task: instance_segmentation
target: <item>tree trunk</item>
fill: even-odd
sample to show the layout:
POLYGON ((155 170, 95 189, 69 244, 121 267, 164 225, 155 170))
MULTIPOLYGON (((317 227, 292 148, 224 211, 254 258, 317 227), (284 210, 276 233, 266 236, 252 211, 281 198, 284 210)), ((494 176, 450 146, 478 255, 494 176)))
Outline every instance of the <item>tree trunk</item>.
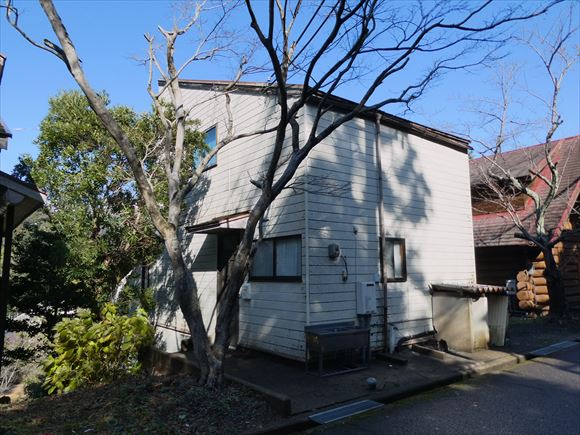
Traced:
POLYGON ((223 383, 224 360, 230 343, 231 335, 231 324, 235 317, 236 298, 248 272, 250 262, 255 229, 260 219, 273 199, 266 201, 264 196, 258 202, 250 214, 247 225, 239 245, 232 259, 228 264, 227 280, 224 285, 218 311, 215 330, 215 338, 212 355, 215 360, 214 364, 214 368, 205 384, 212 387, 223 383))
POLYGON ((550 315, 560 319, 565 313, 565 304, 563 282, 559 267, 555 260, 551 246, 547 249, 543 249, 542 251, 544 255, 546 266, 544 274, 546 279, 548 289, 550 309, 550 315))
POLYGON ((233 259, 228 266, 228 278, 222 291, 222 295, 219 306, 215 330, 215 339, 212 351, 213 361, 212 369, 206 383, 207 386, 212 387, 220 385, 223 381, 224 360, 228 349, 231 337, 231 324, 235 317, 236 300, 239 290, 245 279, 250 255, 251 245, 248 246, 243 240, 233 259))
POLYGON ((194 280, 188 271, 184 261, 182 249, 176 231, 173 234, 164 238, 166 248, 172 264, 174 291, 182 313, 187 324, 192 338, 194 356, 199 365, 200 373, 199 384, 206 384, 207 380, 216 370, 218 363, 221 365, 221 361, 216 361, 213 357, 211 346, 204 324, 194 280))

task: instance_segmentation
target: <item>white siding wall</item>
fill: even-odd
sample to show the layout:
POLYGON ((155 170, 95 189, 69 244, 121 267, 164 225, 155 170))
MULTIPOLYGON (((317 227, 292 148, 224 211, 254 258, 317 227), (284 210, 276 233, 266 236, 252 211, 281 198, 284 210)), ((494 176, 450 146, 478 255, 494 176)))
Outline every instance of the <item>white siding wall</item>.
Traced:
MULTIPOLYGON (((189 336, 188 328, 173 294, 172 281, 172 275, 169 258, 164 254, 150 269, 150 286, 156 289, 156 307, 155 324, 160 335, 160 347, 169 352, 174 352, 179 350, 181 339, 189 336)), ((188 234, 183 236, 187 249, 187 255, 186 262, 193 274, 199 297, 205 324, 214 324, 215 320, 211 321, 216 300, 217 276, 217 239, 216 235, 188 234)), ((210 336, 213 337, 213 328, 210 328, 210 336)))
MULTIPOLYGON (((309 234, 310 238, 310 319, 312 324, 346 321, 357 321, 356 306, 356 282, 374 281, 379 269, 378 178, 374 144, 375 132, 373 123, 357 118, 340 128, 332 135, 314 148, 308 159, 308 171, 313 179, 326 178, 345 188, 344 191, 311 193, 308 197, 309 234), (328 257, 328 247, 329 243, 337 243, 341 248, 341 254, 346 260, 346 267, 343 258, 333 260, 328 257), (342 271, 348 269, 348 279, 343 282, 342 271)), ((372 328, 372 342, 376 345, 379 325, 372 328)), ((331 119, 324 119, 319 128, 327 126, 331 119)), ((372 318, 372 323, 378 323, 382 317, 377 315, 372 318)), ((382 296, 378 291, 377 298, 382 296)))
MULTIPOLYGON (((188 225, 206 222, 216 218, 248 211, 258 198, 259 190, 250 183, 250 179, 258 180, 267 168, 267 157, 272 150, 273 134, 265 134, 235 141, 218 152, 217 166, 205 172, 201 181, 202 189, 187 198, 182 221, 188 225)), ((252 283, 252 300, 240 300, 240 343, 245 346, 273 352, 295 358, 301 358, 303 353, 304 290, 302 283, 252 283)), ((194 273, 206 325, 211 317, 216 301, 217 277, 217 236, 198 234, 194 236, 190 234, 183 239, 187 246, 188 258, 194 273)), ((263 226, 265 238, 287 235, 303 235, 304 219, 303 193, 286 191, 276 199, 266 214, 267 221, 263 226)), ((273 125, 267 121, 275 114, 275 100, 271 97, 240 92, 231 94, 231 108, 234 122, 235 134, 258 130, 273 125)), ((210 91, 195 89, 183 89, 186 108, 192 108, 190 117, 201 122, 199 129, 203 131, 217 124, 217 141, 221 139, 225 133, 226 108, 225 99, 210 91)), ((175 333, 174 328, 186 333, 187 329, 179 310, 174 307, 161 313, 158 320, 159 324, 169 323, 172 329, 163 330, 165 344, 169 350, 175 350, 170 344, 181 340, 181 333, 175 333)), ((168 270, 169 265, 166 258, 160 260, 159 269, 168 270)), ((167 285, 160 294, 172 300, 167 285)), ((213 337, 214 322, 209 329, 213 337)), ((299 169, 297 176, 303 175, 303 170, 299 169)))
MULTIPOLYGON (((468 159, 466 154, 426 140, 381 126, 385 229, 386 236, 406 238, 408 280, 402 283, 388 283, 388 321, 396 327, 400 338, 432 329, 431 298, 428 291, 428 283, 436 282, 469 283, 475 280, 468 165, 468 159)), ((314 176, 323 176, 348 184, 349 190, 343 195, 309 194, 308 201, 311 276, 310 281, 310 320, 314 323, 356 320, 356 282, 372 281, 379 270, 378 179, 374 139, 375 127, 373 122, 358 119, 348 123, 314 149, 309 158, 307 171, 314 176), (344 283, 340 274, 345 267, 342 259, 330 260, 327 255, 328 243, 339 243, 348 265, 349 279, 344 283)), ((377 293, 378 315, 372 317, 372 343, 375 348, 382 345, 383 306, 382 292, 377 293)), ((321 124, 321 128, 328 124, 327 120, 321 124)))
POLYGON ((460 284, 475 283, 475 267, 470 194, 468 154, 404 133, 383 127, 381 137, 382 147, 382 163, 384 174, 384 193, 385 229, 387 236, 406 238, 408 280, 402 283, 389 283, 388 298, 388 321, 397 325, 401 336, 419 333, 432 328, 432 320, 423 320, 432 316, 431 298, 428 289, 429 283, 442 282, 460 284))
MULTIPOLYGON (((374 280, 379 269, 378 178, 374 139, 374 122, 357 119, 349 122, 315 148, 297 175, 307 175, 309 193, 305 195, 302 190, 284 192, 268 210, 263 228, 265 237, 302 235, 302 283, 251 282, 251 299, 240 301, 240 341, 242 345, 298 359, 304 356, 304 325, 340 321, 356 320, 356 282, 374 280), (346 259, 349 274, 347 282, 342 281, 343 259, 329 260, 327 246, 338 242, 346 259)), ((387 236, 406 238, 408 280, 403 283, 388 283, 389 322, 395 325, 401 337, 431 329, 431 300, 428 290, 428 283, 441 281, 460 283, 473 282, 475 278, 467 154, 382 126, 381 136, 383 165, 385 227, 387 236)), ((273 135, 264 135, 236 141, 218 153, 218 165, 204 174, 204 192, 189 196, 183 219, 188 224, 206 222, 215 218, 247 211, 257 198, 258 190, 248 182, 250 178, 258 179, 265 166, 273 135)), ((207 322, 215 305, 216 291, 216 236, 190 235, 184 238, 207 322)), ((264 95, 239 93, 231 96, 236 133, 266 127, 268 118, 275 115, 274 100, 264 95)), ((210 91, 185 89, 185 100, 193 118, 201 120, 201 130, 218 125, 218 141, 224 130, 225 106, 223 98, 213 98, 210 91)), ((167 303, 168 308, 160 311, 159 324, 167 323, 171 329, 163 329, 167 350, 182 337, 172 329, 186 331, 178 309, 167 303)), ((382 293, 377 291, 378 313, 372 320, 372 340, 374 348, 382 345, 382 293)), ((157 287, 166 289, 159 294, 171 300, 167 259, 161 258, 157 265, 157 287)), ((300 120, 306 135, 310 121, 308 110, 300 120)))
MULTIPOLYGON (((270 352, 295 359, 302 359, 304 354, 305 295, 304 288, 305 272, 304 249, 302 249, 302 282, 251 282, 251 300, 240 299, 240 343, 245 346, 270 352)), ((295 235, 302 235, 302 244, 304 248, 304 201, 302 192, 296 193, 289 191, 277 198, 265 215, 263 230, 265 238, 295 235)))

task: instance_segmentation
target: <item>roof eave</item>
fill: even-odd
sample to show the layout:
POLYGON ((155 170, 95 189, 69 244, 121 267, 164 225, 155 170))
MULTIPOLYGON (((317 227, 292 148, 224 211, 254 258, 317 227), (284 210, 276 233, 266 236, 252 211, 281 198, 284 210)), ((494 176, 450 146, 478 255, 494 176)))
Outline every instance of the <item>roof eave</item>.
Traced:
MULTIPOLYGON (((377 109, 364 108, 358 116, 367 119, 375 119, 378 113, 380 117, 381 124, 415 135, 434 142, 457 150, 466 153, 471 149, 469 140, 414 122, 396 116, 377 109)), ((208 87, 217 90, 221 90, 231 85, 231 81, 209 80, 202 80, 180 79, 179 83, 181 87, 192 89, 207 89, 208 87)), ((318 91, 308 102, 313 103, 319 101, 323 98, 330 103, 337 109, 350 110, 358 105, 358 104, 350 100, 318 91)), ((274 92, 276 85, 260 82, 241 82, 236 84, 235 89, 245 91, 265 93, 274 92)), ((288 87, 289 95, 297 94, 303 89, 303 85, 289 84, 288 87)), ((158 80, 159 87, 165 85, 165 80, 158 80)))

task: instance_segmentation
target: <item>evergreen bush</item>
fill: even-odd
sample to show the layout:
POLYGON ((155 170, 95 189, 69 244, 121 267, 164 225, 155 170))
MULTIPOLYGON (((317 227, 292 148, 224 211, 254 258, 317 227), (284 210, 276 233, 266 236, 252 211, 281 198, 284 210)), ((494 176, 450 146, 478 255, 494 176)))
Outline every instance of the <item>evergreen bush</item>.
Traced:
POLYGON ((113 381, 123 375, 139 373, 141 367, 138 358, 138 351, 145 346, 152 344, 154 337, 154 331, 144 310, 138 309, 132 316, 118 314, 116 306, 112 304, 106 304, 101 313, 101 321, 95 321, 88 310, 80 311, 77 317, 63 320, 56 325, 52 347, 53 355, 49 356, 45 364, 46 377, 44 385, 49 394, 69 392, 79 387, 113 381))

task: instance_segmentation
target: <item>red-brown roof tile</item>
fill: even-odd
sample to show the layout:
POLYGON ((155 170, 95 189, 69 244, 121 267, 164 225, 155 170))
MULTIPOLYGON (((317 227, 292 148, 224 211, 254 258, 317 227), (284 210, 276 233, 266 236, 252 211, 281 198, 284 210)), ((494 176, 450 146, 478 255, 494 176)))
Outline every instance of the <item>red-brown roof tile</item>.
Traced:
MULTIPOLYGON (((580 192, 580 135, 554 141, 551 145, 551 156, 558 166, 561 182, 556 198, 552 203, 546 215, 546 229, 560 229, 567 219, 572 207, 577 200, 580 192)), ((515 238, 513 234, 520 232, 507 212, 479 214, 473 216, 475 247, 526 244, 523 240, 515 238)), ((517 177, 531 176, 530 169, 540 173, 545 167, 544 143, 504 153, 498 156, 498 162, 513 175, 517 177)), ((482 183, 482 171, 486 170, 491 165, 484 157, 470 161, 471 180, 472 188, 482 183)), ((521 219, 530 232, 535 233, 534 227, 535 221, 533 214, 535 209, 532 201, 528 198, 523 209, 518 212, 521 219)), ((536 177, 530 184, 543 199, 547 192, 547 185, 536 177)))

